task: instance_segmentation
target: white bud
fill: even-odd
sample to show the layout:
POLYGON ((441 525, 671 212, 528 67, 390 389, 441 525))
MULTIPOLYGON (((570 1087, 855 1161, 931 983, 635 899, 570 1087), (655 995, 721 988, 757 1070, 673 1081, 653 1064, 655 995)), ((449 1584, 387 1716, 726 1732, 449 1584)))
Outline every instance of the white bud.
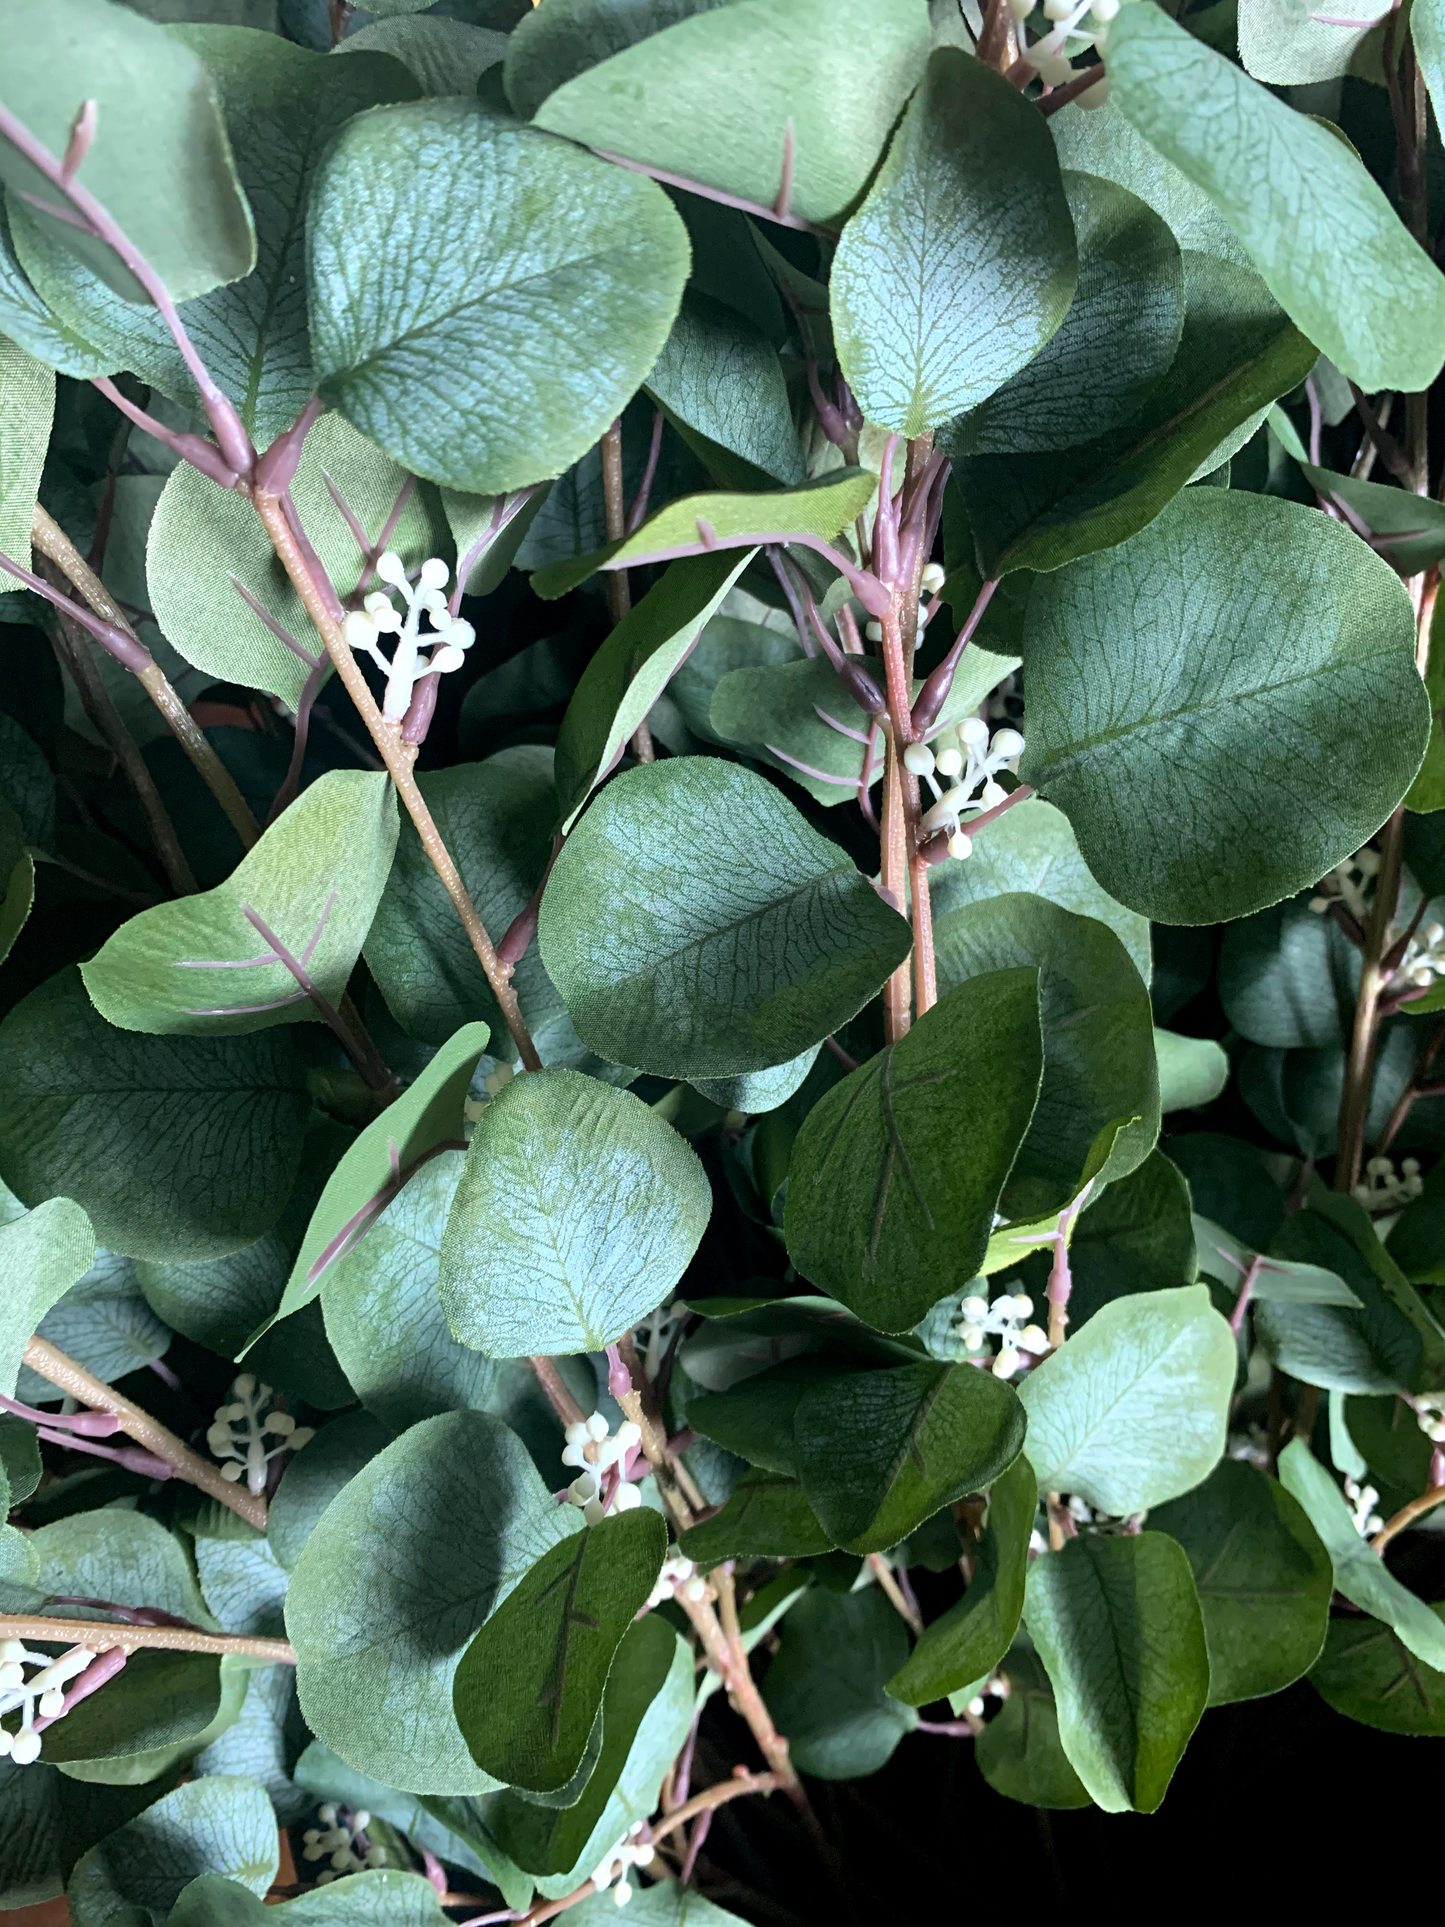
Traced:
POLYGON ((1111 84, 1106 76, 1084 89, 1077 97, 1077 104, 1083 111, 1095 111, 1107 104, 1111 84))
POLYGON ((630 1420, 624 1422, 615 1436, 615 1442, 623 1454, 631 1451, 641 1443, 641 1430, 638 1424, 630 1420))
POLYGON ((299 1451, 309 1444, 315 1436, 315 1428, 307 1427, 298 1427, 289 1435, 288 1444, 293 1451, 299 1451))
POLYGON ((622 1907, 629 1903, 633 1896, 633 1890, 630 1884, 624 1879, 619 1880, 614 1890, 614 1899, 617 1906, 622 1907))
POLYGON ((1001 1378, 1009 1378, 1017 1371, 1021 1362, 1021 1354, 1011 1346, 1004 1346, 996 1356, 993 1367, 994 1375, 1001 1378))
POLYGON ((969 748, 981 753, 987 749, 989 740, 988 725, 978 716, 968 716, 958 726, 958 734, 963 743, 969 748))
POLYGON ((598 1498, 593 1498, 586 1503, 583 1508, 584 1521, 589 1526, 595 1526, 600 1524, 606 1515, 602 1501, 598 1498))
POLYGON ((1060 52, 1045 49, 1042 41, 1028 51, 1028 59, 1038 72, 1040 79, 1050 86, 1065 85, 1077 75, 1071 61, 1060 52))
POLYGON ((441 673, 453 672, 463 666, 465 657, 461 649, 449 643, 433 650, 428 660, 427 666, 429 670, 441 673))
POLYGON ((936 595, 942 588, 946 579, 946 573, 943 566, 935 562, 929 562, 923 569, 921 575, 921 589, 927 594, 936 595))
POLYGON ((927 776, 933 773, 935 766, 935 758, 931 749, 924 743, 912 743, 905 747, 903 758, 905 768, 916 776, 927 776))
POLYGON ((936 774, 950 782, 962 773, 964 762, 963 756, 957 748, 949 747, 939 752, 935 758, 934 766, 936 774))
POLYGON ((420 570, 419 579, 423 588, 433 590, 445 588, 450 578, 450 571, 445 562, 438 558, 429 558, 423 562, 420 570))
POLYGON ((61 1714, 64 1703, 64 1691, 58 1687, 53 1687, 40 1696, 38 1707, 40 1715, 46 1717, 55 1717, 61 1714))
POLYGON ((1029 14, 1033 11, 1033 0, 1007 0, 1008 11, 1014 20, 1020 23, 1028 18, 1029 14))
POLYGON ((968 1702, 965 1711, 974 1718, 982 1718, 986 1711, 985 1700, 981 1697, 975 1697, 968 1702))
POLYGON ((699 1603, 706 1598, 708 1589, 706 1581, 700 1577, 694 1577, 687 1582, 683 1588, 684 1596, 687 1600, 693 1603, 699 1603))
POLYGON ((26 1765, 32 1763, 39 1758, 41 1750, 41 1735, 32 1729, 24 1729, 14 1736, 9 1755, 15 1765, 26 1765))
POLYGON ((399 588, 406 588, 408 584, 407 571, 400 557, 391 551, 386 551, 378 559, 375 565, 375 573, 379 579, 399 588))
POLYGON ((967 859, 971 854, 973 845, 972 840, 964 831, 960 830, 949 837, 947 846, 950 857, 957 860, 967 859))
POLYGON ((457 616, 450 620, 446 626, 444 632, 450 644, 458 649, 465 650, 474 642, 476 633, 473 624, 457 616))
POLYGON ((24 1684, 24 1672, 19 1662, 7 1662, 0 1666, 0 1690, 11 1690, 24 1684))
POLYGON ((922 826, 926 832, 931 833, 957 823, 959 811, 969 799, 965 786, 956 786, 948 791, 932 805, 922 818, 922 826))
POLYGON ((638 1508, 642 1503, 642 1494, 639 1486, 627 1481, 622 1481, 616 1488, 613 1499, 613 1510, 619 1513, 638 1508))
POLYGON ((980 1326, 975 1323, 969 1323, 961 1327, 960 1336, 965 1348, 970 1351, 978 1350, 983 1344, 984 1334, 980 1326))
POLYGON ((7 1639, 0 1643, 0 1662, 7 1663, 24 1660, 27 1656, 27 1650, 21 1641, 13 1639, 7 1639))
POLYGON ((388 1863, 388 1854, 385 1848, 378 1846, 369 1849, 364 1863, 367 1868, 375 1870, 385 1867, 388 1863))
POLYGON ((1025 1294, 1016 1294, 1012 1300, 1014 1317, 1027 1318, 1033 1313, 1033 1300, 1025 1294))
POLYGON ((976 1295, 970 1295, 962 1300, 960 1308, 962 1314, 971 1320, 979 1320, 987 1316, 988 1306, 986 1300, 976 1295))
POLYGON ((212 1453, 219 1456, 228 1452, 232 1445, 232 1436, 229 1425, 219 1420, 210 1426, 207 1432, 207 1444, 212 1453))
POLYGON ((1116 18, 1120 10, 1120 0, 1092 0, 1091 13, 1094 20, 1106 24, 1116 18))
POLYGON ((875 641, 882 641, 882 624, 876 620, 870 620, 865 627, 865 635, 868 640, 875 641))
POLYGON ((1074 0, 1044 0, 1043 11, 1045 17, 1051 21, 1057 22, 1066 19, 1074 10, 1074 0))
POLYGON ((1007 799, 1008 792, 995 780, 989 779, 986 783, 981 793, 980 800, 985 808, 993 808, 1007 799))
MULTIPOLYGON (((234 1390, 237 1397, 244 1401, 249 1401, 257 1389, 257 1382, 253 1374, 243 1372, 234 1382, 234 1390)), ((270 1389, 266 1387, 261 1387, 262 1395, 265 1396, 270 1389)))
POLYGON ((567 1488, 570 1501, 577 1506, 583 1506, 598 1496, 598 1487, 596 1479, 589 1473, 583 1473, 567 1488))
POLYGON ((564 1438, 567 1446, 584 1445, 592 1435, 589 1431, 586 1420, 579 1420, 566 1425, 564 1432, 564 1438))
POLYGON ((335 1825, 337 1818, 337 1806, 333 1803, 325 1803, 318 1808, 318 1817, 323 1826, 329 1828, 335 1825))
POLYGON ((367 1810, 363 1809, 355 1812, 352 1818, 352 1826, 354 1831, 365 1831, 371 1824, 373 1815, 367 1810))
POLYGON ((220 1467, 222 1478, 232 1482, 237 1481, 242 1477, 245 1467, 240 1461, 234 1460, 220 1467))
POLYGON ((999 729, 994 735, 990 748, 991 755, 1011 760, 1021 754, 1025 747, 1024 737, 1016 730, 1011 728, 999 729))
POLYGON ((607 1419, 599 1412, 595 1412, 586 1420, 587 1434, 593 1440, 599 1442, 608 1437, 609 1427, 607 1419))
POLYGON ((1026 1326, 1018 1336, 1017 1343, 1021 1350, 1035 1356, 1041 1355, 1049 1349, 1049 1341, 1046 1331, 1035 1323, 1026 1326))
POLYGON ((288 1436, 296 1430, 296 1422, 293 1416, 282 1411, 268 1415, 262 1430, 283 1437, 288 1436))

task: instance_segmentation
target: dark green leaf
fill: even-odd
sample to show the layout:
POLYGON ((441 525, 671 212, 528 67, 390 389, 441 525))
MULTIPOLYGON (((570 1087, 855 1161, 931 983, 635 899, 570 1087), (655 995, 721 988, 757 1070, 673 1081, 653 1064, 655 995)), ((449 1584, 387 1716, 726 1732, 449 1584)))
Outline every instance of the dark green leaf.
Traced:
POLYGON ((1061 1740, 1068 1758, 1095 1802, 1108 1812, 1156 1811, 1208 1699, 1209 1667, 1202 1616, 1187 1558, 1174 1540, 1153 1531, 1130 1536, 1083 1535, 1036 1561, 1028 1573, 1025 1618, 1055 1691, 1061 1740))
POLYGON ((14 343, 0 335, 0 550, 25 565, 30 559, 31 526, 54 413, 55 373, 14 343))
POLYGON ((300 1458, 289 1459, 285 1476, 268 1509, 268 1542, 284 1567, 294 1568, 306 1543, 330 1503, 370 1460, 393 1441, 389 1429, 369 1413, 351 1410, 322 1427, 300 1458))
POLYGON ((206 1874, 185 1887, 169 1916, 168 1927, 270 1927, 274 1917, 285 1917, 286 1927, 441 1927, 450 1918, 442 1912, 435 1888, 422 1875, 388 1869, 347 1876, 279 1903, 279 1910, 265 1904, 252 1890, 220 1875, 206 1874))
POLYGON ((794 1058, 855 1014, 908 952, 908 928, 834 845, 823 838, 760 776, 717 759, 686 757, 634 769, 608 786, 563 846, 543 899, 539 932, 542 957, 585 1043, 612 1059, 664 1075, 715 1077, 768 1068, 794 1058))
POLYGON ((1414 1383, 1422 1351, 1421 1337, 1383 1288, 1377 1276, 1346 1235, 1311 1209, 1287 1217, 1271 1244, 1270 1255, 1318 1267, 1339 1277, 1358 1302, 1358 1309, 1331 1302, 1262 1301, 1254 1315, 1256 1333, 1262 1346, 1281 1368, 1305 1382, 1351 1393, 1396 1392, 1414 1383))
POLYGON ((688 265, 686 231, 659 187, 555 140, 502 121, 472 101, 434 100, 371 112, 343 129, 319 170, 308 216, 311 345, 323 394, 393 457, 420 474, 476 494, 494 493, 553 477, 595 442, 646 376, 675 318, 688 265))
POLYGON ((975 1742, 975 1756, 982 1776, 995 1793, 1043 1809, 1074 1809, 1091 1804, 1090 1796, 1068 1760, 1059 1737, 1058 1711, 1049 1679, 1039 1659, 1029 1646, 1020 1642, 1007 1656, 1004 1670, 1010 1686, 1009 1697, 975 1742))
POLYGON ((1151 1512, 1149 1525, 1181 1543, 1193 1572, 1203 1618, 1210 1668, 1209 1704, 1217 1705, 1279 1692, 1312 1666, 1324 1641, 1334 1583, 1331 1561, 1302 1507, 1283 1486, 1246 1463, 1227 1459, 1193 1492, 1151 1512))
POLYGON ((1030 695, 1028 745, 1020 774, 1068 812, 1089 868, 1124 901, 1162 921, 1198 923, 1239 916, 1293 892, 1357 849, 1404 793, 1425 749, 1429 708, 1415 668, 1411 608, 1396 575, 1344 526, 1297 505, 1226 490, 1175 500, 1143 535, 1036 584, 1029 602, 1025 656, 1030 695), (1342 767, 1336 751, 1339 705, 1345 699, 1359 716, 1362 752, 1342 767))
POLYGON ((776 350, 760 330, 741 313, 710 296, 693 291, 686 296, 669 338, 648 376, 646 390, 720 485, 738 488, 766 487, 776 481, 793 487, 805 481, 805 468, 781 363, 776 350))
MULTIPOLYGON (((1373 1617, 1335 1619, 1330 1622, 1323 1651, 1310 1670, 1310 1681, 1335 1712, 1380 1730, 1414 1736, 1445 1736, 1445 1674, 1416 1656, 1388 1625, 1373 1617)), ((1445 1610, 1438 1606, 1431 1609, 1439 1618, 1445 1610)))
POLYGON ((1279 1048, 1324 1047, 1343 1044, 1350 1032, 1360 972, 1360 953, 1332 917, 1311 912, 1307 899, 1294 897, 1229 926, 1224 934, 1218 969, 1219 994, 1230 1023, 1253 1042, 1279 1048))
POLYGON ((907 1633, 901 1619, 877 1587, 844 1596, 814 1586, 789 1613, 762 1689, 770 1712, 788 1742, 793 1763, 803 1772, 819 1779, 851 1779, 879 1770, 916 1723, 914 1708, 888 1696, 884 1685, 907 1657, 907 1633))
POLYGON ((212 1655, 144 1649, 133 1654, 120 1677, 86 1699, 42 1737, 42 1758, 52 1763, 115 1760, 193 1744, 212 1725, 221 1703, 220 1661, 212 1655))
POLYGON ((1187 1188, 1169 1159, 1156 1150, 1126 1179, 1094 1194, 1076 1223, 1069 1249, 1073 1286, 1068 1307, 1070 1330, 1075 1332, 1105 1304, 1130 1294, 1189 1285, 1196 1276, 1195 1246, 1187 1188))
POLYGON ((1022 1457, 990 1487, 985 1527, 975 1552, 973 1573, 963 1598, 926 1627, 906 1664, 886 1683, 889 1694, 914 1706, 923 1706, 990 1675, 1006 1654, 1016 1634, 1023 1607, 1030 1538, 1038 1506, 1036 1477, 1027 1459, 1022 1457))
POLYGON ((832 1542, 813 1514, 800 1482, 765 1472, 749 1472, 741 1478, 720 1513, 682 1534, 679 1543, 685 1555, 705 1566, 740 1556, 779 1558, 811 1557, 832 1550, 832 1542))
POLYGON ((707 11, 718 0, 645 0, 620 8, 608 0, 560 0, 545 17, 536 9, 524 14, 507 40, 505 82, 508 101, 518 115, 529 119, 555 89, 618 52, 694 14, 707 11))
POLYGON ((406 67, 425 95, 443 96, 473 93, 482 74, 502 61, 507 53, 508 35, 458 19, 428 14, 424 17, 403 17, 380 20, 352 32, 337 44, 336 51, 348 54, 370 51, 391 55, 406 67))
POLYGON ((667 1551, 667 1529, 658 1513, 642 1508, 612 1517, 567 1538, 536 1562, 483 1626, 458 1663, 454 1685, 456 1715, 473 1756, 484 1770, 511 1784, 545 1792, 564 1786, 580 1764, 616 1652, 634 1617, 645 1603, 667 1551))

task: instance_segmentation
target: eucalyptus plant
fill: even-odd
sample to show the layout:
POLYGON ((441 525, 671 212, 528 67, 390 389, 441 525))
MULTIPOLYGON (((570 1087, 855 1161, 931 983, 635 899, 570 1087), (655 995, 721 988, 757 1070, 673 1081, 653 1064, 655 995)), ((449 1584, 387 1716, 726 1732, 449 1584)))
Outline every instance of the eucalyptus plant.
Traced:
POLYGON ((1035 1808, 1154 1812, 1206 1711, 1308 1681, 1340 1716, 1394 1734, 1445 1735, 1445 1607, 1427 1600, 1445 1468, 1445 645, 1430 651, 1445 522, 1429 435, 1445 322, 1429 170, 1445 100, 1445 0, 1331 15, 1294 0, 454 0, 0 0, 0 1490, 0 1909, 67 1893, 73 1927, 243 1927, 270 1900, 301 1926, 778 1919, 709 1833, 769 1797, 847 1918, 847 1883, 817 1784, 878 1773, 898 1749, 971 1749, 987 1789, 1035 1808))

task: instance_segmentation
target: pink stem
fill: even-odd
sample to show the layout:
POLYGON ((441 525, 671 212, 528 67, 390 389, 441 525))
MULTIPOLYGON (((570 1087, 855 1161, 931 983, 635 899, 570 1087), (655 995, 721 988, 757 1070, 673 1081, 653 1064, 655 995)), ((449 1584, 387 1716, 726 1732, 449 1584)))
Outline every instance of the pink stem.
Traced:
POLYGON ((81 1436, 103 1438, 112 1436, 121 1429, 120 1421, 112 1412, 84 1411, 71 1414, 52 1414, 0 1394, 0 1411, 58 1430, 72 1431, 81 1436))
POLYGON ((128 1656, 125 1647, 117 1646, 98 1654, 76 1678, 65 1693, 60 1712, 54 1715, 43 1715, 33 1720, 34 1731, 43 1731, 50 1725, 70 1712, 76 1704, 88 1697, 118 1674, 126 1664, 128 1656))
POLYGON ((1241 1331, 1263 1261, 1259 1256, 1255 1256, 1245 1273, 1237 1299, 1229 1320, 1231 1330, 1237 1334, 1241 1331))

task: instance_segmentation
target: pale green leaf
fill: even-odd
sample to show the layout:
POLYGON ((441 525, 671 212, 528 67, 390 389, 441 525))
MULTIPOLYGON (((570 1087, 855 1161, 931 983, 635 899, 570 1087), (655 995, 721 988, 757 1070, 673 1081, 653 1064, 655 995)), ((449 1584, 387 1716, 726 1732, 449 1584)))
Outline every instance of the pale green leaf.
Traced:
POLYGON ((474 101, 432 101, 371 112, 353 121, 332 145, 317 177, 308 219, 311 342, 322 393, 387 452, 416 472, 472 493, 495 493, 555 476, 597 440, 647 374, 675 318, 689 259, 685 229, 660 189, 547 136, 498 120, 474 101))
POLYGON ((776 350, 758 327, 730 306, 694 290, 687 294, 670 335, 646 380, 647 391, 720 485, 740 488, 803 483, 806 473, 783 370, 776 350))
POLYGON ((622 8, 610 0, 557 0, 545 17, 538 8, 525 13, 507 39, 505 83, 508 100, 518 115, 529 119, 556 88, 638 41, 718 4, 718 0, 636 0, 622 8))
POLYGON ((1354 69, 1370 34, 1389 17, 1387 0, 1368 0, 1364 6, 1337 9, 1332 17, 1322 19, 1312 0, 1239 0, 1238 37, 1241 63, 1258 80, 1275 85, 1301 85, 1334 79, 1354 69))
POLYGON ((384 1869, 344 1877, 296 1895, 274 1907, 265 1904, 253 1891, 217 1874, 204 1874, 184 1889, 169 1916, 167 1927, 271 1927, 283 1917, 287 1927, 443 1927, 450 1917, 442 1912, 436 1889, 421 1874, 384 1869))
POLYGON ((1212 1039, 1190 1037, 1156 1027, 1154 1032, 1161 1112, 1205 1106, 1223 1093, 1229 1078, 1229 1060, 1222 1046, 1212 1039))
POLYGON ((215 1776, 198 1779, 177 1788, 81 1858, 71 1878, 68 1893, 75 1927, 127 1927, 167 1916, 185 1887, 206 1872, 224 1875, 258 1897, 264 1895, 277 1875, 279 1855, 275 1816, 261 1786, 242 1778, 215 1776))
MULTIPOLYGON (((0 334, 0 550, 27 569, 31 562, 31 530, 41 473, 50 436, 55 394, 55 373, 14 343, 0 334)), ((14 589, 14 579, 4 575, 0 583, 14 589)))
POLYGON ((1029 734, 1021 774, 1068 813, 1085 859, 1101 883, 1139 911, 1168 922, 1201 923, 1236 917, 1293 893, 1360 847, 1402 797, 1424 753, 1430 708, 1415 670, 1411 607, 1397 576, 1343 525, 1293 503, 1209 489, 1176 501, 1134 540, 1035 584, 1028 611, 1029 734), (1357 719, 1357 753, 1342 764, 1337 752, 1339 704, 1346 699, 1357 719))
POLYGON ((839 362, 868 421, 911 438, 937 427, 985 400, 1036 356, 1063 321, 1076 289, 1078 266, 1073 225, 1052 140, 1033 104, 985 63, 950 47, 933 52, 924 77, 864 204, 843 229, 831 275, 831 310, 839 362))
POLYGON ((458 19, 429 15, 378 20, 347 35, 337 44, 336 53, 376 52, 390 55, 406 67, 425 95, 443 96, 475 93, 480 75, 503 60, 508 50, 508 35, 458 19))
POLYGON ((95 1236, 84 1210, 68 1198, 56 1197, 0 1227, 0 1345, 0 1390, 13 1397, 24 1349, 51 1308, 87 1272, 95 1259, 95 1236))
POLYGON ((1074 1493, 1108 1515, 1123 1516, 1160 1504, 1202 1482, 1222 1456, 1236 1367, 1236 1344, 1225 1320, 1211 1307, 1207 1287, 1196 1285, 1143 1293, 1108 1303, 1021 1382, 1019 1392, 1029 1418, 1028 1451, 1041 1490, 1074 1493))

